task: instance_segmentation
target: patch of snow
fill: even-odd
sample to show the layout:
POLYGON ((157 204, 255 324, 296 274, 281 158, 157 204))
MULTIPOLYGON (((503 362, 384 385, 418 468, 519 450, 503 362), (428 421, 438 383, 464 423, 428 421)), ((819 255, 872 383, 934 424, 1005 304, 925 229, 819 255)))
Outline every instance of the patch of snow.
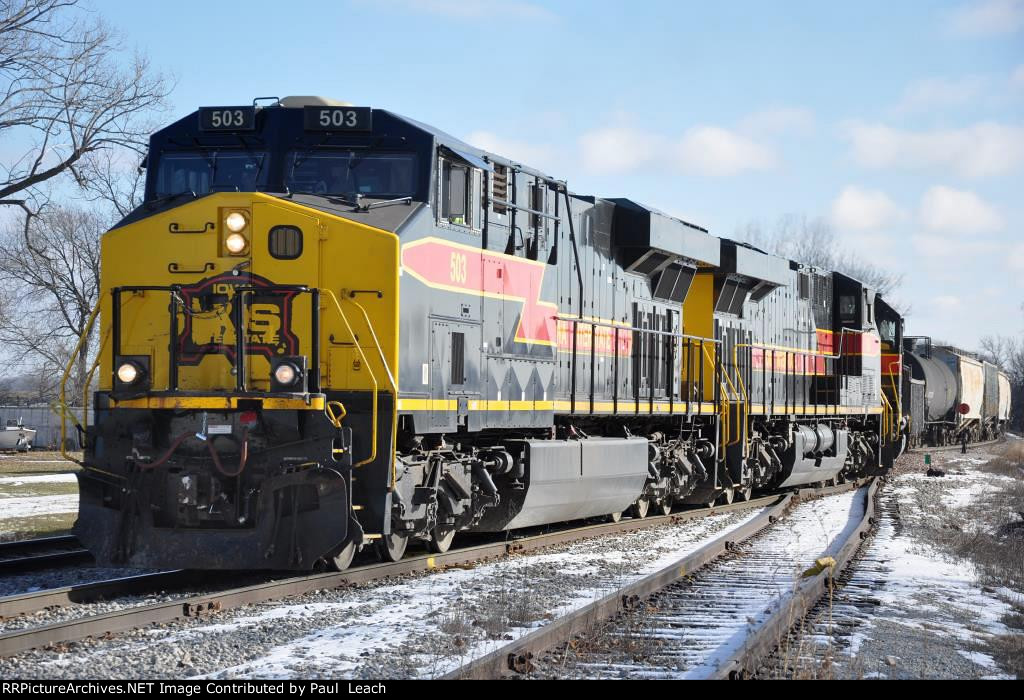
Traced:
POLYGON ((979 652, 960 649, 959 648, 958 653, 969 660, 978 665, 993 670, 999 670, 993 658, 989 655, 979 652))
POLYGON ((11 519, 53 514, 58 514, 74 512, 78 511, 78 494, 69 494, 67 495, 58 495, 6 498, 0 501, 0 531, 2 531, 4 521, 11 519))
POLYGON ((62 473, 60 474, 45 474, 17 476, 0 477, 0 485, 19 486, 27 484, 46 483, 77 483, 77 476, 73 473, 62 473))

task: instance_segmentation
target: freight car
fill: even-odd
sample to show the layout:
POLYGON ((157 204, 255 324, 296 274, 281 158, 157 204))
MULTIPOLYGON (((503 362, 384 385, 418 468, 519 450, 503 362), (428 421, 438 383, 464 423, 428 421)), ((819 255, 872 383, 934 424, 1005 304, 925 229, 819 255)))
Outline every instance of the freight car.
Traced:
POLYGON ((669 511, 677 504, 749 498, 753 491, 829 482, 885 469, 904 446, 901 362, 903 318, 872 289, 843 274, 779 258, 631 200, 572 194, 565 182, 388 111, 311 98, 287 98, 260 105, 202 108, 152 135, 143 204, 102 237, 99 378, 91 424, 77 423, 85 443, 76 534, 100 562, 160 567, 306 569, 325 563, 344 569, 358 549, 372 544, 384 558, 399 559, 412 539, 444 552, 458 531, 499 531, 553 522, 669 511))
POLYGON ((909 370, 904 377, 904 392, 909 420, 907 428, 911 443, 936 446, 960 443, 966 435, 968 443, 994 439, 1002 435, 1009 421, 1010 399, 1010 383, 1008 377, 993 364, 979 359, 961 350, 946 346, 934 346, 929 337, 907 337, 904 343, 904 359, 909 370))

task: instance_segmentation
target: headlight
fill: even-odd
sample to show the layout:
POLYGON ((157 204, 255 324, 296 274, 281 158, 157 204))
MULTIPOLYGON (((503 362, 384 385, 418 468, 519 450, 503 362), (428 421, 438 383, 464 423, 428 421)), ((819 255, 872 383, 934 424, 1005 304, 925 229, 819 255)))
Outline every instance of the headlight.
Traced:
POLYGON ((230 231, 237 233, 243 230, 247 223, 246 217, 241 212, 232 212, 225 218, 225 224, 230 231))
POLYGON ((139 368, 133 363, 129 362, 125 362, 118 367, 117 374, 119 381, 125 384, 132 384, 139 378, 139 368))
MULTIPOLYGON (((247 246, 247 242, 244 236, 238 233, 231 233, 225 240, 225 246, 231 254, 239 254, 243 252, 247 246)), ((230 221, 230 216, 227 220, 230 221)))
POLYGON ((297 374, 297 370, 293 365, 285 363, 280 365, 275 369, 274 374, 276 382, 282 385, 291 385, 296 382, 297 374))

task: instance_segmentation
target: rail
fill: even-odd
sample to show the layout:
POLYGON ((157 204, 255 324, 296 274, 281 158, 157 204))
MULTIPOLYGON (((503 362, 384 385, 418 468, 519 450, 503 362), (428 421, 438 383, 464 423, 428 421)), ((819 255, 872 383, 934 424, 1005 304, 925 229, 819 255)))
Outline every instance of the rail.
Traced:
POLYGON ((717 679, 742 679, 754 676, 765 657, 778 648, 783 638, 803 621, 807 614, 822 597, 834 589, 836 577, 848 566, 875 524, 875 498, 880 484, 879 480, 872 480, 865 496, 865 507, 864 512, 856 527, 846 535, 831 564, 815 575, 804 580, 767 619, 751 632, 743 644, 731 657, 720 664, 711 677, 717 679))
MULTIPOLYGON (((318 573, 283 578, 230 589, 176 597, 160 602, 78 617, 61 622, 0 632, 0 658, 51 644, 73 641, 93 636, 104 636, 141 628, 153 623, 163 623, 200 616, 207 611, 221 611, 240 606, 370 582, 407 574, 424 572, 530 552, 560 544, 613 534, 626 533, 689 521, 720 513, 741 511, 770 505, 778 500, 780 496, 770 496, 746 502, 706 509, 694 509, 674 514, 586 526, 509 539, 502 532, 491 542, 451 550, 447 553, 407 557, 398 562, 369 564, 338 573, 318 573)), ((38 608, 30 601, 13 601, 9 598, 0 601, 4 605, 16 605, 23 609, 38 608)), ((59 606, 69 597, 57 595, 48 599, 59 606)))
POLYGON ((815 489, 803 489, 771 499, 761 499, 737 505, 748 507, 763 506, 762 512, 694 552, 664 568, 614 591, 562 617, 556 619, 510 643, 469 661, 445 675, 445 679, 492 679, 529 671, 531 658, 569 640, 576 634, 595 628, 599 623, 635 606, 655 592, 693 573, 777 521, 794 502, 794 497, 836 494, 858 488, 859 484, 851 482, 840 486, 815 489))

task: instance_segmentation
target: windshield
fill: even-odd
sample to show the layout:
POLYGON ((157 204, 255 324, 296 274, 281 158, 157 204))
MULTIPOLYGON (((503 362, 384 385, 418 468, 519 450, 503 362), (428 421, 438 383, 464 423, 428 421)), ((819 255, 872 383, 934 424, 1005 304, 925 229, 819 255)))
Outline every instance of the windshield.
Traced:
POLYGON ((357 151, 301 151, 291 153, 288 160, 286 174, 286 183, 290 191, 300 193, 339 195, 390 196, 399 197, 413 195, 415 191, 416 155, 409 153, 372 153, 357 151))
POLYGON ((155 196, 160 197, 192 191, 198 195, 216 190, 225 191, 257 191, 260 174, 266 154, 261 152, 252 153, 233 151, 206 151, 182 153, 165 153, 160 158, 155 196))

